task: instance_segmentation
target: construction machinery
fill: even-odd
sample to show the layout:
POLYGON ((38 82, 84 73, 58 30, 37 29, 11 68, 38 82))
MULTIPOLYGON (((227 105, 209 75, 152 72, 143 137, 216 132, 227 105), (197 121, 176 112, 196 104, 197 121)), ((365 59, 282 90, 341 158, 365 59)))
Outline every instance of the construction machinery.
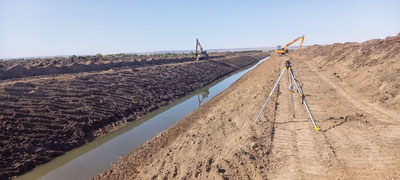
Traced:
POLYGON ((196 39, 196 53, 195 51, 196 60, 207 59, 208 57, 207 51, 204 51, 203 48, 200 43, 198 39, 196 39))
POLYGON ((281 48, 281 47, 279 44, 276 51, 276 53, 280 55, 284 55, 288 53, 288 46, 289 46, 293 44, 299 40, 301 39, 302 40, 300 46, 299 45, 299 50, 301 50, 303 42, 304 42, 305 35, 302 35, 291 42, 287 44, 286 44, 284 48, 281 48))

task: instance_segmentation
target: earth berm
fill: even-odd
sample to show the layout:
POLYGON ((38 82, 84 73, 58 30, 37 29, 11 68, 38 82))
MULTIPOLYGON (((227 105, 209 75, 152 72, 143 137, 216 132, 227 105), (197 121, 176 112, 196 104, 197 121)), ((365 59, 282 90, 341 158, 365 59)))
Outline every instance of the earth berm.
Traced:
POLYGON ((273 56, 245 75, 223 92, 167 130, 161 133, 112 166, 110 170, 101 173, 94 179, 279 179, 400 179, 400 138, 399 83, 400 35, 382 40, 373 40, 362 43, 348 43, 323 46, 312 46, 284 57, 273 56), (259 123, 255 123, 256 116, 284 65, 287 59, 291 59, 294 71, 303 87, 307 100, 321 130, 316 132, 299 97, 295 98, 296 117, 293 118, 289 106, 289 95, 286 77, 284 77, 268 106, 259 123))

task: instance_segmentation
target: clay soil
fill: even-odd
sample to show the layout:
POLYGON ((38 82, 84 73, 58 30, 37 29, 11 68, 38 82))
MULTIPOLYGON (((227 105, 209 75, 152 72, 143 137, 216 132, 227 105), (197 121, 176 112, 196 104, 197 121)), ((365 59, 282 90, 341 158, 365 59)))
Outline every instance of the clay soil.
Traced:
POLYGON ((56 74, 11 79, 0 81, 0 179, 6 179, 32 169, 35 165, 44 163, 67 151, 80 146, 120 126, 127 122, 132 121, 154 110, 188 94, 218 79, 246 66, 256 63, 261 57, 265 57, 266 53, 255 53, 238 56, 230 56, 198 61, 190 60, 176 63, 174 59, 170 60, 166 63, 148 63, 144 66, 135 66, 115 67, 107 70, 97 71, 85 71, 78 73, 56 74))
MULTIPOLYGON (((122 67, 141 67, 164 64, 177 63, 190 61, 194 61, 196 58, 187 54, 167 55, 164 57, 160 57, 156 55, 136 55, 124 54, 120 55, 109 55, 101 56, 103 55, 89 56, 71 56, 67 58, 61 57, 38 59, 0 61, 0 80, 28 77, 33 76, 48 75, 74 73, 87 72, 106 70, 122 67)), ((228 53, 215 53, 209 57, 210 59, 221 58, 230 54, 228 53)))
POLYGON ((283 57, 273 56, 245 75, 227 89, 165 131, 161 133, 112 166, 110 170, 101 173, 94 179, 273 179, 400 179, 400 110, 398 82, 399 84, 400 34, 395 37, 389 37, 383 40, 373 40, 362 43, 348 43, 309 47, 300 52, 295 52, 283 57), (291 59, 294 71, 305 92, 307 100, 321 130, 316 132, 300 98, 295 95, 295 117, 291 114, 287 81, 285 76, 278 87, 259 122, 254 121, 271 88, 288 59, 291 59))

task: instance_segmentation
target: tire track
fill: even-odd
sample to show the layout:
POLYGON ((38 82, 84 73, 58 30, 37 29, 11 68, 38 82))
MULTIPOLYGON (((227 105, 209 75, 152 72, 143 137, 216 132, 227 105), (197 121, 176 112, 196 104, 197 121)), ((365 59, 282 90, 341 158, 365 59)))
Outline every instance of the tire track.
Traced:
POLYGON ((400 154, 399 123, 397 119, 393 118, 396 114, 380 107, 376 109, 372 106, 366 106, 365 102, 358 102, 355 94, 349 95, 334 82, 322 77, 317 71, 311 70, 311 66, 303 63, 294 63, 294 71, 302 85, 312 112, 322 132, 315 132, 307 113, 299 98, 295 97, 296 118, 292 118, 289 102, 289 94, 286 89, 287 85, 285 78, 281 79, 282 94, 278 99, 279 104, 276 119, 275 136, 272 147, 268 176, 274 179, 356 179, 362 178, 371 179, 387 179, 400 177, 400 154))

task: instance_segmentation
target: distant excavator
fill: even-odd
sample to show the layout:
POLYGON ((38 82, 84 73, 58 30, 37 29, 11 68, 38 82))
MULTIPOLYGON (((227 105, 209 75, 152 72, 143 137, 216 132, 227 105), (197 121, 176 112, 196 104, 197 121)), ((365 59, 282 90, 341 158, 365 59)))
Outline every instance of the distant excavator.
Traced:
POLYGON ((302 39, 301 43, 299 47, 299 50, 301 50, 303 42, 304 42, 305 35, 303 35, 299 37, 291 42, 287 44, 286 44, 284 48, 281 48, 280 44, 278 47, 277 45, 277 48, 276 53, 280 55, 284 55, 288 53, 288 46, 292 45, 293 44, 299 40, 302 39))
POLYGON ((203 48, 197 38, 196 41, 196 53, 195 51, 196 60, 207 59, 208 57, 207 51, 204 51, 203 48))

